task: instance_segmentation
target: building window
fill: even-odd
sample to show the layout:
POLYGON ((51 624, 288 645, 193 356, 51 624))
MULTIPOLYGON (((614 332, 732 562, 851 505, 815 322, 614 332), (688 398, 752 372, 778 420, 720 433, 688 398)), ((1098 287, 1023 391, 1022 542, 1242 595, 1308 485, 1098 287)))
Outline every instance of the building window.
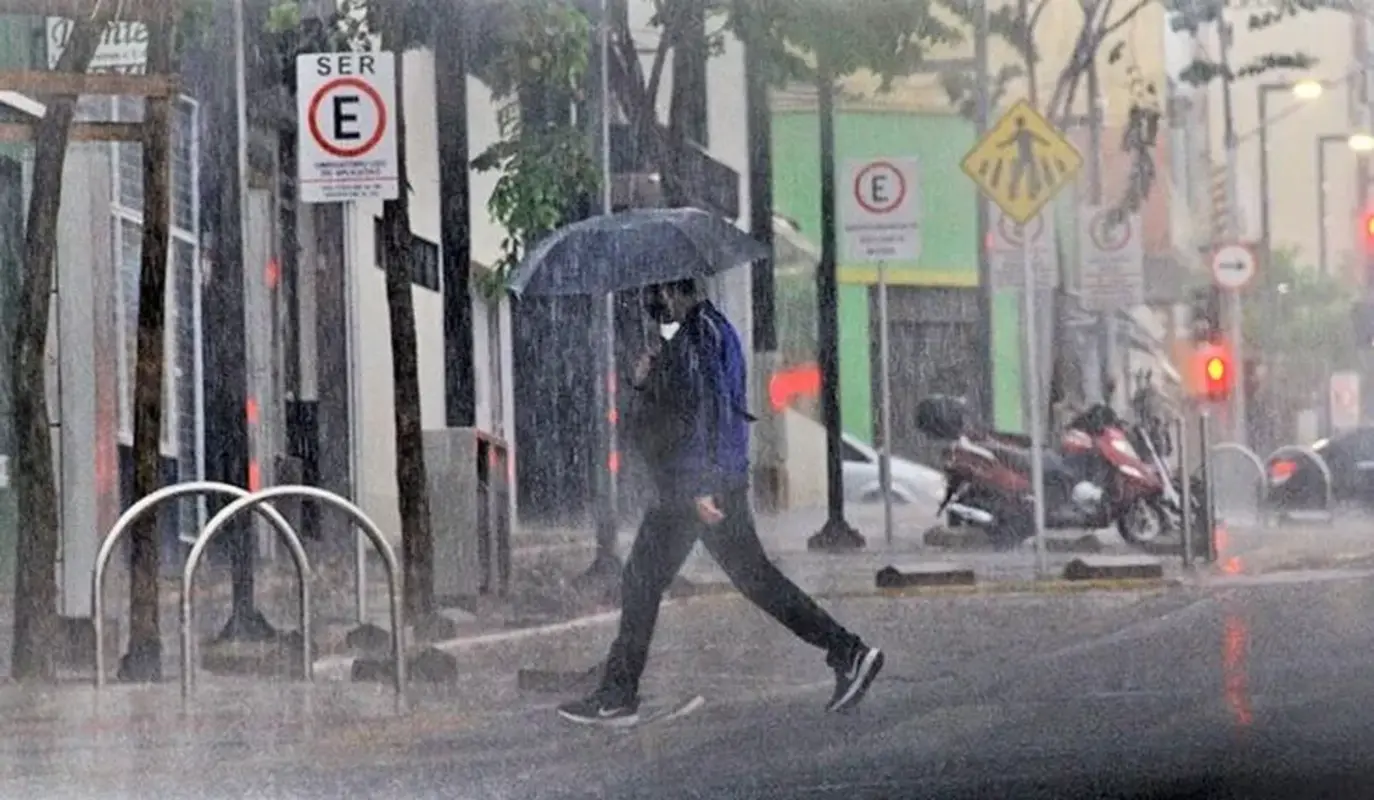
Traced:
MULTIPOLYGON (((413 285, 436 292, 440 291, 440 261, 438 244, 412 233, 409 246, 410 252, 410 280, 413 285)), ((377 268, 385 269, 385 240, 383 224, 381 218, 374 218, 374 242, 377 268)))
MULTIPOLYGON (((199 168, 198 103, 183 95, 173 107, 171 136, 170 205, 171 224, 165 301, 166 305, 161 454, 177 463, 178 481, 196 480, 204 477, 204 408, 199 388, 203 331, 199 312, 200 268, 199 230, 199 168)), ((124 142, 111 144, 113 246, 118 285, 116 306, 118 371, 119 442, 132 446, 132 412, 137 343, 138 288, 143 228, 143 158, 140 143, 124 142)), ((119 97, 105 100, 112 119, 125 122, 142 121, 142 98, 119 97)), ((205 520, 203 502, 196 513, 179 515, 181 535, 194 537, 205 520)))

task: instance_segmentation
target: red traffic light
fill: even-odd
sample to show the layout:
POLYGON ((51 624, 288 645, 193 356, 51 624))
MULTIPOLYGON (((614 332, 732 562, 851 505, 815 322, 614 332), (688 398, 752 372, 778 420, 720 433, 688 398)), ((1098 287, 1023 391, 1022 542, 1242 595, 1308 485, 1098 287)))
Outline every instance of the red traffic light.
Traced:
POLYGON ((1232 391, 1234 370, 1230 350, 1224 343, 1213 342, 1199 347, 1196 353, 1196 368, 1199 373, 1199 393, 1203 399, 1215 402, 1227 399, 1232 391))

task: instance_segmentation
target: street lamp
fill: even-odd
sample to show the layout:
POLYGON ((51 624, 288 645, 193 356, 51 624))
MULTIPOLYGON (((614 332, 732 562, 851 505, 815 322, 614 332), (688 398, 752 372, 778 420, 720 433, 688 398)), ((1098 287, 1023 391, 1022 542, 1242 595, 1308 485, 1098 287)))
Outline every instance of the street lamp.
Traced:
POLYGON ((1326 146, 1333 144, 1344 144, 1349 151, 1359 154, 1367 153, 1374 150, 1374 135, 1366 133, 1356 133, 1351 135, 1335 134, 1321 135, 1316 142, 1317 184, 1317 209, 1319 257, 1318 265, 1322 274, 1329 274, 1327 236, 1327 221, 1326 146))
POLYGON ((1296 82, 1291 85, 1291 93, 1296 99, 1303 100, 1314 100, 1320 98, 1324 92, 1325 86, 1321 81, 1313 79, 1305 79, 1296 82))

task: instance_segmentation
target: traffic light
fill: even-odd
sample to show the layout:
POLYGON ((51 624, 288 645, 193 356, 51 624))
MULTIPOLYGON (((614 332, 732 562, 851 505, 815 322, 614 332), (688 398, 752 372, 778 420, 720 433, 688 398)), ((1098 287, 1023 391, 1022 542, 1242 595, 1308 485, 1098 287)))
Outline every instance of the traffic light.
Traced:
POLYGON ((1361 231, 1365 256, 1374 256, 1374 210, 1367 210, 1362 214, 1361 231))
POLYGON ((1215 285, 1193 290, 1190 303, 1192 340, 1198 343, 1213 342, 1222 335, 1222 304, 1220 291, 1215 285))
POLYGON ((1195 352, 1195 367, 1199 372, 1199 394, 1201 399, 1213 402, 1223 401, 1229 398, 1234 384, 1234 366, 1229 346, 1223 342, 1211 342, 1199 346, 1195 352))

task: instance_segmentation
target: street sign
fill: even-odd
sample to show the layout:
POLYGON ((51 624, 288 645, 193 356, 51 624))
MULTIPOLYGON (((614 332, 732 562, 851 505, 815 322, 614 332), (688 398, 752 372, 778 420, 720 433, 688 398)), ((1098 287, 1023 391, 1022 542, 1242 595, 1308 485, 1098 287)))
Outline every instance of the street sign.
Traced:
POLYGON ((399 170, 395 124, 395 56, 388 52, 336 53, 304 54, 297 57, 299 178, 300 200, 307 203, 331 203, 370 199, 393 200, 399 196, 399 170))
POLYGON ((1257 270, 1257 262, 1253 251, 1249 246, 1241 244, 1228 244, 1220 247, 1213 253, 1211 267, 1215 284, 1224 289, 1237 290, 1245 286, 1254 276, 1257 270))
POLYGON ((896 158, 852 159, 845 164, 848 178, 841 208, 842 223, 847 263, 873 263, 916 260, 920 254, 922 209, 918 162, 914 157, 896 158))
POLYGON ((1025 286, 1026 271, 1023 261, 1028 251, 1030 266, 1037 288, 1044 290, 1056 288, 1059 278, 1059 262, 1054 233, 1054 216, 1052 208, 1048 208, 1023 225, 995 208, 990 210, 989 225, 989 261, 993 287, 998 288, 1020 288, 1025 286))
MULTIPOLYGON (((87 71, 93 73, 142 74, 146 72, 148 33, 146 22, 133 20, 111 20, 102 34, 87 71)), ((53 69, 65 48, 74 26, 74 20, 61 17, 48 17, 45 22, 48 63, 48 68, 53 69)))
POLYGON ((1027 223, 1074 177, 1084 161, 1074 146, 1026 101, 1022 100, 1013 105, 963 159, 961 168, 999 208, 1016 222, 1027 223))
POLYGON ((1344 431, 1358 428, 1361 422, 1360 403, 1360 377, 1358 372, 1346 370, 1331 373, 1329 384, 1330 423, 1333 431, 1344 431))
POLYGON ((1143 254, 1140 216, 1135 214, 1120 216, 1110 208, 1095 206, 1083 206, 1078 216, 1079 248, 1081 262, 1080 289, 1085 309, 1095 311, 1108 311, 1140 305, 1144 302, 1143 254))

